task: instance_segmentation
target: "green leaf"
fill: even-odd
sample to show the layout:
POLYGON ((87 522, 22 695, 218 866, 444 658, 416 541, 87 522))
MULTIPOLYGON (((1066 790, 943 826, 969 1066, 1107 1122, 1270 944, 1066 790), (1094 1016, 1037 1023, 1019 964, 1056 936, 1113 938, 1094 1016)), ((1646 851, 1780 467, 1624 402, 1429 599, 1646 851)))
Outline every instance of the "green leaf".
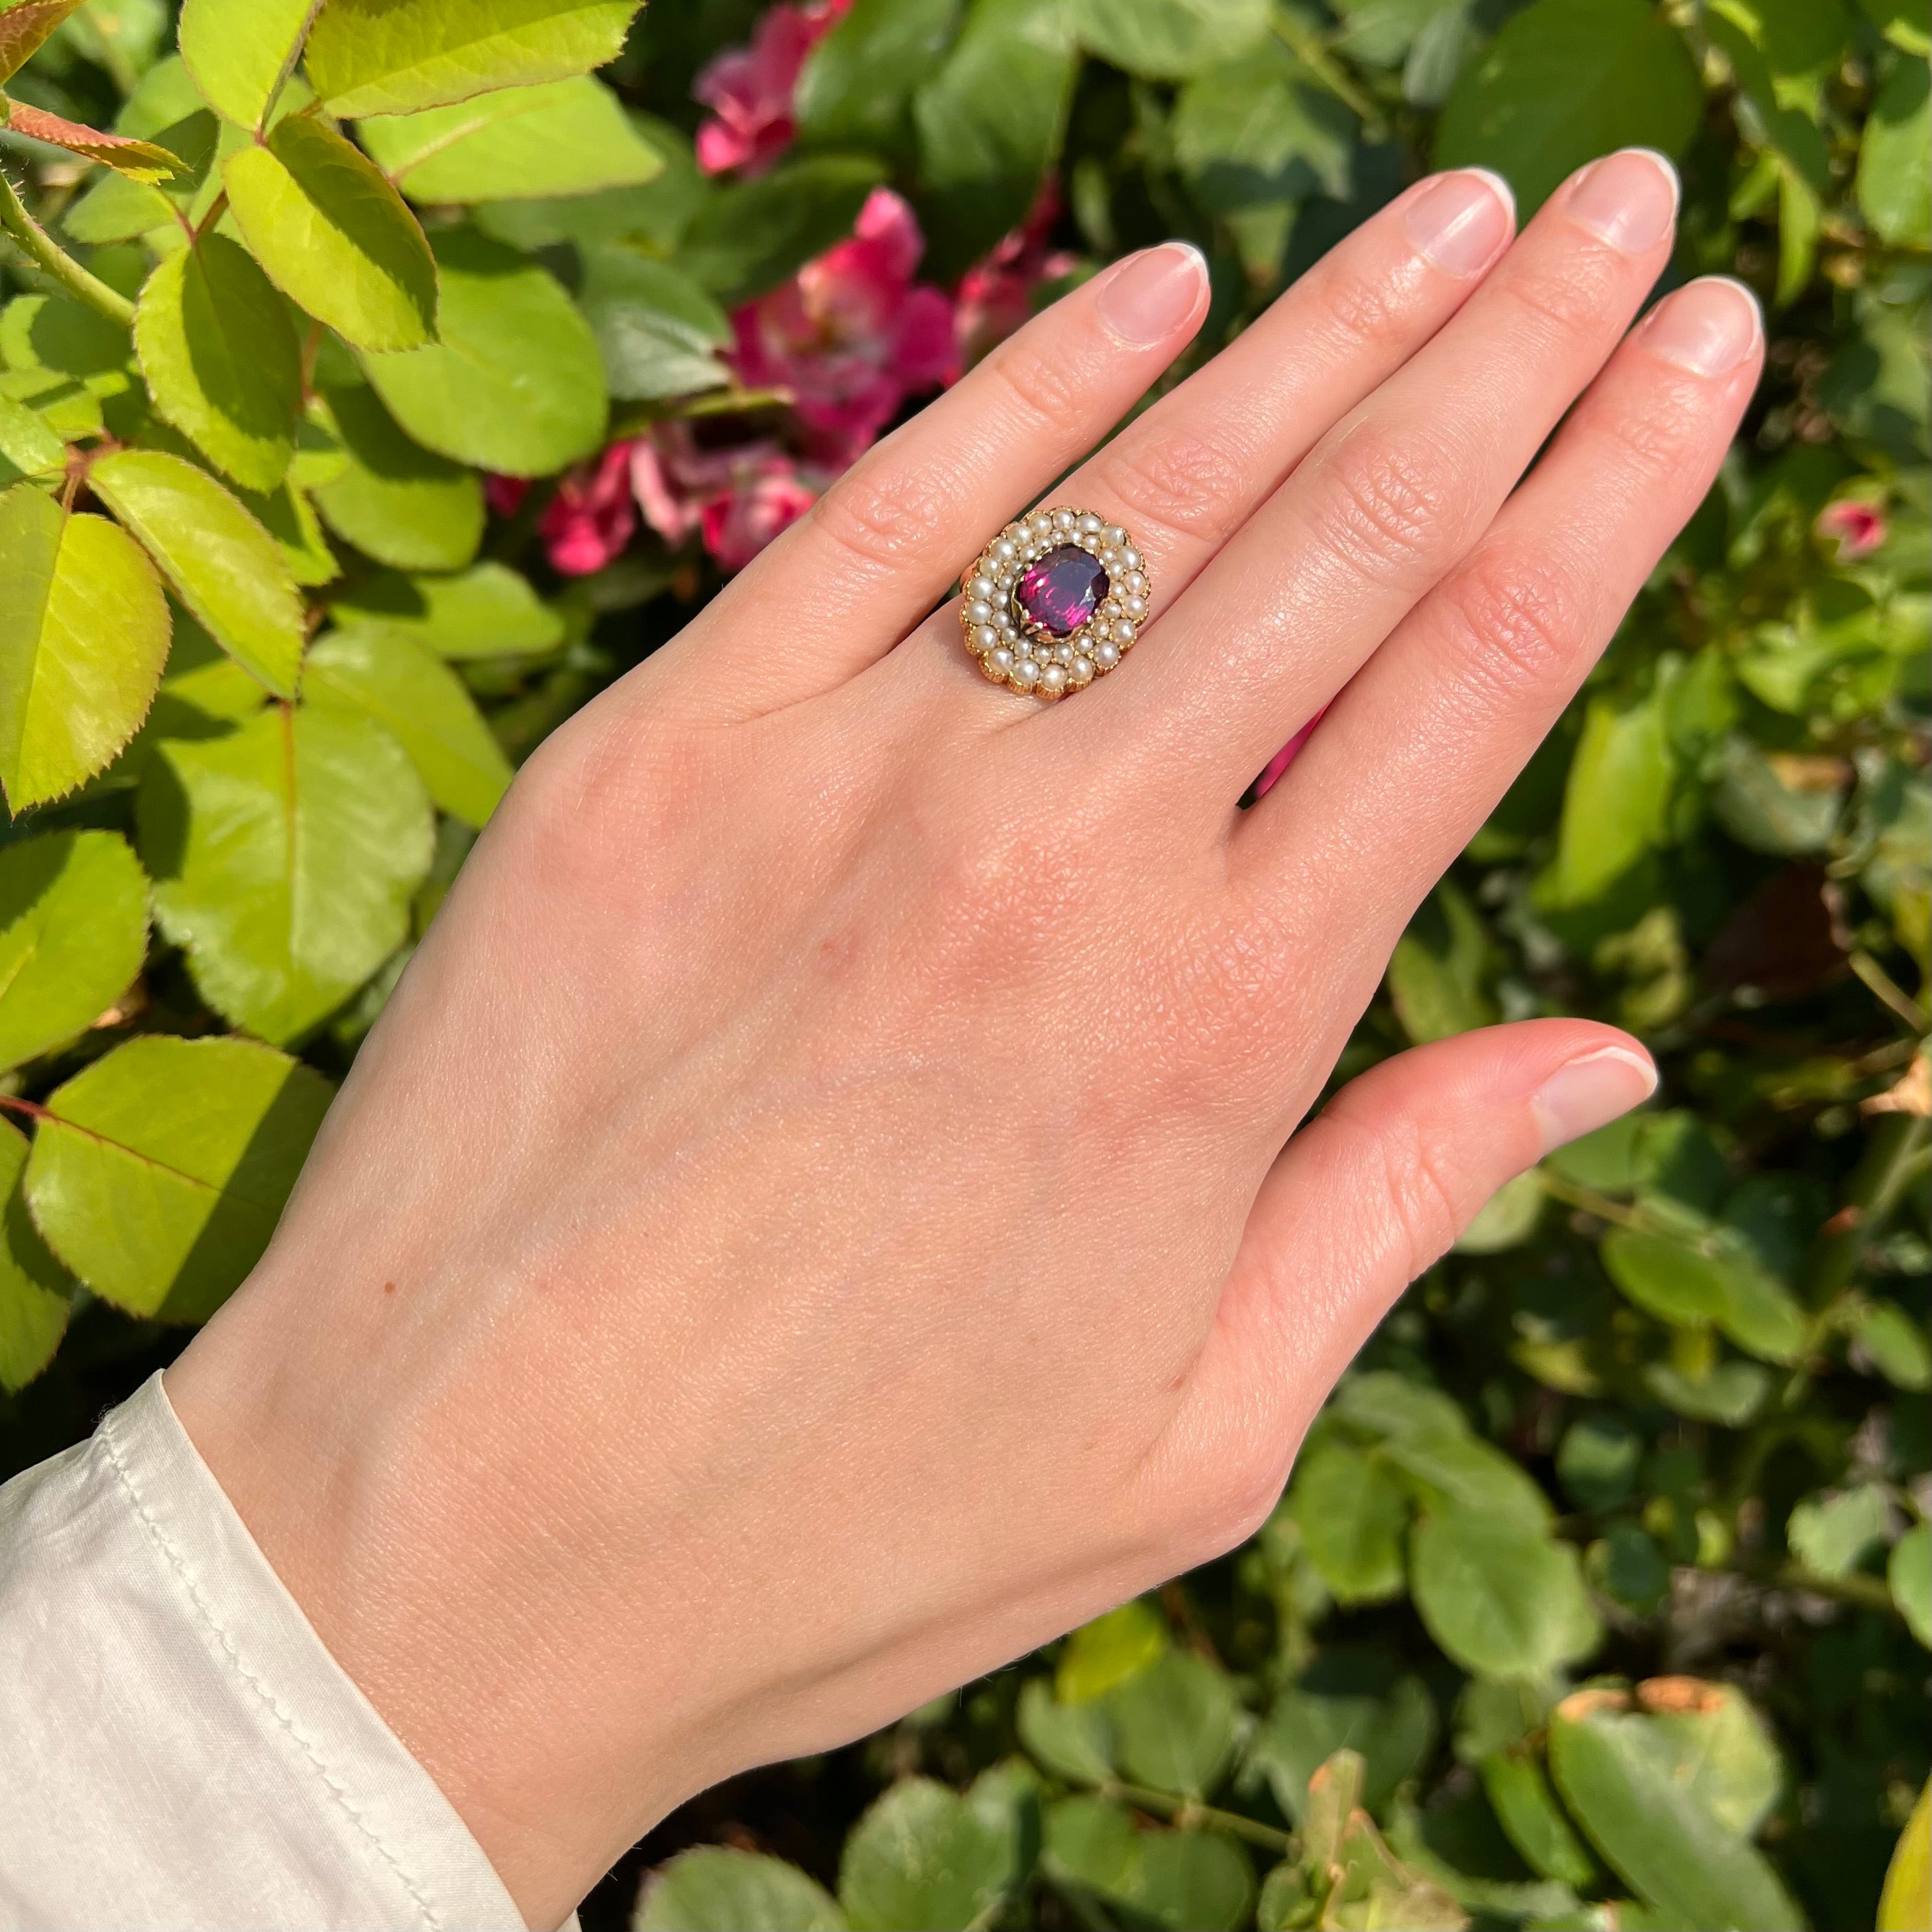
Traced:
POLYGON ((1653 698, 1622 711, 1606 698, 1591 700, 1566 786, 1555 863, 1547 881, 1549 902, 1562 909, 1586 905, 1602 897, 1664 838, 1675 772, 1664 710, 1653 698))
POLYGON ((1753 1259, 1741 1238, 1724 1230, 1696 1239, 1619 1228, 1605 1234, 1600 1250, 1606 1270, 1629 1299, 1660 1320, 1682 1328, 1717 1325, 1749 1353, 1777 1363, 1796 1360, 1805 1347, 1810 1324, 1796 1299, 1753 1259))
POLYGON ((88 830, 46 834, 0 848, 0 1068, 11 1068, 78 1036, 107 1010, 140 973, 147 948, 148 883, 126 843, 115 832, 88 830))
POLYGON ((14 812, 63 795, 106 766, 138 730, 152 701, 167 653, 170 624, 160 586, 148 560, 123 532, 98 515, 68 515, 52 498, 23 482, 0 496, 0 782, 14 812))
POLYGON ((359 130, 367 150, 404 194, 418 203, 472 202, 573 196, 647 183, 663 171, 664 161, 632 128, 617 97, 596 80, 586 76, 536 86, 512 88, 419 114, 370 120, 359 130))
POLYGON ((813 146, 889 151, 903 144, 907 110, 914 91, 938 65, 955 30, 962 0, 855 0, 855 4, 808 56, 796 86, 793 109, 802 140, 813 146))
POLYGON ((1550 1765, 1563 1798, 1607 1863, 1647 1902, 1683 1926, 1724 1925, 1744 1932, 1784 1932, 1803 1927, 1804 1919, 1768 1862, 1699 1804, 1687 1802, 1675 1774, 1676 1755, 1670 1740, 1644 1717, 1619 1708, 1621 1693, 1584 1690, 1564 1700, 1551 1719, 1550 1765))
POLYGON ((1929 90, 1928 62, 1906 58, 1899 59, 1880 91, 1862 136, 1856 182, 1858 204, 1875 232, 1888 244, 1924 248, 1932 242, 1932 90, 1929 90))
POLYGON ((265 493, 277 489, 292 460, 302 388, 301 350, 284 302, 246 250, 218 233, 162 260, 142 290, 135 322, 134 342, 154 410, 244 489, 265 493))
POLYGON ((273 538, 234 497, 213 478, 181 458, 160 452, 127 450, 101 458, 89 470, 90 485, 158 563, 176 594, 215 640, 278 696, 292 694, 304 641, 304 608, 285 559, 273 538))
POLYGON ((551 474, 598 452, 604 436, 608 406, 595 338, 568 295, 554 278, 509 249, 471 231, 440 231, 434 244, 442 284, 440 342, 404 354, 363 357, 364 371, 399 424, 417 442, 458 461, 505 474, 526 477, 551 474))
POLYGON ((1896 1302, 1881 1301, 1865 1305, 1856 1315, 1852 1334, 1858 1346, 1880 1374, 1897 1387, 1921 1393, 1932 1385, 1932 1350, 1922 1327, 1896 1302))
POLYGON ((1504 1184, 1478 1213, 1455 1244, 1454 1252, 1462 1255, 1484 1255, 1502 1252, 1523 1246, 1537 1231, 1547 1196, 1539 1169, 1532 1169, 1504 1184))
POLYGON ((1384 1458, 1331 1440, 1307 1452, 1298 1462, 1288 1499, 1288 1510, 1300 1529, 1306 1555, 1330 1590, 1344 1603, 1374 1602, 1400 1594, 1405 1583, 1402 1540, 1411 1513, 1408 1496, 1384 1458))
POLYGON ((1564 1489, 1585 1509, 1599 1510, 1615 1508, 1632 1496, 1642 1451, 1642 1439, 1634 1424, 1620 1416, 1606 1414, 1582 1418, 1568 1429, 1558 1449, 1556 1468, 1564 1489))
POLYGON ((670 267, 626 248, 593 246, 583 249, 584 280, 579 298, 601 351, 610 392, 619 399, 652 400, 689 394, 728 385, 732 376, 716 353, 733 340, 730 320, 708 294, 689 278, 670 267))
POLYGON ((338 631, 320 640, 309 653, 304 673, 304 692, 310 706, 343 708, 374 718, 388 728, 408 753, 436 806, 478 829, 485 824, 512 782, 512 768, 460 680, 439 659, 405 637, 376 638, 359 630, 338 631))
POLYGON ((869 158, 826 156, 793 161, 753 179, 734 182, 704 198, 686 231, 677 266, 726 304, 734 306, 762 295, 790 277, 801 266, 849 235, 870 193, 885 178, 883 166, 869 158))
POLYGON ((1384 1445, 1381 1454, 1410 1478, 1426 1508, 1452 1509, 1534 1533, 1546 1530, 1555 1514, 1541 1487, 1514 1459, 1472 1434, 1449 1437, 1394 1441, 1384 1445))
POLYGON ((182 1040, 149 1035, 127 1042, 51 1094, 28 1162, 24 1192, 35 1224, 53 1251, 94 1293, 131 1314, 188 1323, 206 1320, 249 1273, 266 1246, 332 1095, 328 1083, 312 1070, 268 1046, 237 1038, 182 1040))
POLYGON ((508 567, 493 560, 452 576, 406 576, 391 572, 376 574, 337 598, 331 612, 338 625, 376 639, 400 638, 449 659, 470 659, 548 652, 563 642, 567 631, 562 614, 541 602, 526 579, 508 567))
POLYGON ((1340 1749, 1353 1749, 1364 1761, 1364 1807, 1374 1813, 1384 1810, 1402 1784, 1422 1768, 1436 1739, 1437 1722, 1434 1703, 1421 1679, 1409 1674, 1391 1678, 1388 1666, 1373 1653, 1324 1651, 1292 1687, 1280 1694, 1252 1739, 1245 1762, 1262 1770, 1285 1816, 1300 1822, 1306 1816, 1309 1780, 1320 1766, 1340 1749))
POLYGON ((0 1121, 0 1389, 16 1392, 34 1379, 52 1358, 65 1333, 74 1283, 48 1250, 28 1215, 20 1184, 30 1150, 25 1136, 10 1123, 0 1121))
POLYGON ((1246 1922, 1254 1896, 1253 1874, 1247 1856, 1231 1840, 1205 1832, 1138 1832, 1126 1810, 1108 1798, 1081 1795, 1060 1800, 1047 1810, 1043 1858, 1048 1874, 1060 1888, 1096 1898, 1115 1910, 1126 1925, 1168 1928, 1169 1932, 1230 1932, 1246 1922))
POLYGON ((1394 1371, 1382 1370, 1351 1374, 1339 1385, 1330 1405, 1334 1412, 1377 1436, 1400 1439, 1465 1436, 1469 1432, 1466 1418, 1454 1400, 1437 1390, 1394 1371))
POLYGON ((319 515, 310 500, 290 479, 267 495, 245 491, 242 496, 244 506, 277 542, 292 577, 299 586, 318 586, 333 582, 340 574, 340 566, 327 543, 319 515))
POLYGON ((368 720, 307 709, 266 712, 224 738, 163 743, 137 801, 140 850, 155 884, 156 914, 164 934, 185 950, 196 987, 215 1010, 268 1040, 287 1043, 308 1034, 366 982, 408 935, 410 898, 428 871, 434 842, 430 803, 406 752, 391 734, 368 720))
POLYGON ((0 490, 26 478, 56 476, 64 470, 67 454, 66 446, 40 416, 11 398, 0 394, 0 490))
POLYGON ((1508 1520, 1496 1521, 1453 1510, 1423 1519, 1412 1533, 1410 1587, 1430 1636, 1452 1659, 1478 1675, 1534 1680, 1592 1653, 1602 1635, 1583 1586, 1575 1550, 1508 1520))
POLYGON ((646 1880, 632 1924, 634 1932, 846 1932, 848 1921, 836 1900, 808 1875, 782 1859, 724 1846, 701 1846, 680 1854, 657 1869, 646 1880))
POLYGON ((1445 880, 1419 910, 1394 949, 1387 974, 1391 1001, 1411 1040, 1420 1044, 1493 1023, 1498 1014, 1484 987, 1491 964, 1491 944, 1480 915, 1458 887, 1445 880))
POLYGON ((224 176, 232 214, 245 242, 271 280, 298 306, 358 348, 374 351, 418 350, 436 338, 438 308, 436 265, 423 232, 398 192, 373 163, 335 130, 312 118, 296 116, 279 122, 263 145, 245 146, 229 160, 224 176))
POLYGON ((1268 0, 1069 0, 1072 26, 1081 45, 1090 53, 1142 79, 1187 80, 1256 50, 1269 28, 1268 0))
POLYGON ((1601 1882, 1598 1867, 1558 1801, 1540 1760, 1524 1752, 1498 1753, 1484 1759, 1479 1768, 1485 1790, 1504 1832, 1534 1872, 1581 1889, 1594 1888, 1601 1882))
POLYGON ((472 471, 422 448, 404 434, 373 390, 360 384, 325 390, 328 420, 339 434, 345 464, 338 475, 314 488, 314 501, 328 527, 374 560, 405 571, 460 570, 476 555, 485 526, 486 510, 481 478, 472 471))
POLYGON ((0 82, 10 78, 86 0, 20 0, 0 14, 0 82))
POLYGON ((1679 1676, 1649 1679, 1637 1687, 1636 1696, 1654 1732, 1672 1754, 1672 1780, 1682 1797, 1705 1809, 1722 1826, 1742 1838, 1753 1836, 1775 1806, 1785 1782, 1784 1766, 1768 1727, 1742 1691, 1732 1684, 1679 1676))
POLYGON ((1758 1412, 1770 1390, 1769 1373, 1755 1363, 1730 1360, 1718 1363, 1694 1377, 1666 1363, 1652 1364, 1645 1370, 1645 1384, 1656 1397, 1679 1414, 1732 1428, 1741 1428, 1758 1412))
POLYGON ((260 128, 295 66, 310 23, 322 0, 184 0, 178 29, 179 50, 202 99, 234 124, 251 130, 260 128))
POLYGON ((1805 1498, 1792 1509, 1786 1527, 1786 1540, 1791 1550, 1813 1574, 1831 1580, 1840 1580, 1855 1570, 1870 1550, 1884 1543, 1891 1520, 1891 1508, 1886 1490, 1876 1484, 1862 1484, 1829 1498, 1805 1498))
POLYGON ((1688 47, 1669 20, 1644 0, 1539 0, 1506 22, 1486 52, 1465 73, 1448 99, 1437 129, 1435 158, 1438 168, 1486 164, 1509 179, 1525 220, 1573 170, 1600 155, 1628 146, 1649 146, 1674 158, 1684 154, 1703 118, 1704 92, 1688 47))
POLYGON ((1011 1848, 998 1822, 982 1814, 956 1792, 927 1778, 914 1777, 896 1782, 866 1812, 847 1838, 841 1859, 838 1899, 855 1932, 897 1932, 911 1926, 953 1932, 988 1920, 1007 1892, 1011 1878, 1011 1848))
POLYGON ((921 208, 941 273, 956 273, 1023 223, 1062 146, 1078 60, 1060 0, 973 0, 956 46, 914 98, 913 114, 917 131, 921 208))
POLYGON ((1034 1759, 1058 1777, 1072 1784, 1100 1784, 1113 1776, 1114 1724, 1104 1702, 1070 1706, 1057 1702, 1046 1680, 1034 1677, 1022 1685, 1016 1712, 1016 1728, 1021 1742, 1034 1759))
POLYGON ((327 111, 344 118, 402 114, 464 101, 496 90, 565 79, 602 66, 620 53, 638 0, 331 0, 310 35, 307 71, 327 111))
POLYGON ((1238 1700, 1227 1673, 1192 1652, 1171 1651, 1113 1692, 1111 1700, 1118 1742, 1118 1761, 1134 1780, 1160 1790, 1205 1797, 1219 1781, 1233 1756, 1238 1700))
POLYGON ((1153 1606, 1136 1599, 1074 1630, 1068 1639, 1056 1670, 1054 1691, 1062 1705, 1078 1706, 1092 1702, 1148 1669, 1166 1652, 1169 1644, 1166 1621, 1153 1606))
POLYGON ((1902 1537, 1893 1548, 1888 1563, 1888 1580, 1892 1600, 1920 1644, 1932 1648, 1932 1526, 1922 1523, 1902 1537))

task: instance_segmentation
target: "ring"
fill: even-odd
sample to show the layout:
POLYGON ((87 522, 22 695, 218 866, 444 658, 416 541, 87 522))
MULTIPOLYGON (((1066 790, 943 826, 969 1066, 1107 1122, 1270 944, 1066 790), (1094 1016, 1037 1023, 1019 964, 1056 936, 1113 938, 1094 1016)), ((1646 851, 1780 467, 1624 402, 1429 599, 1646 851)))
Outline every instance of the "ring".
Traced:
POLYGON ((962 577, 961 626, 967 647, 989 680, 1051 702, 1080 689, 1116 668, 1136 642, 1148 608, 1149 584, 1144 559, 1124 528, 1090 512, 1058 508, 1039 510, 1008 525, 962 577))

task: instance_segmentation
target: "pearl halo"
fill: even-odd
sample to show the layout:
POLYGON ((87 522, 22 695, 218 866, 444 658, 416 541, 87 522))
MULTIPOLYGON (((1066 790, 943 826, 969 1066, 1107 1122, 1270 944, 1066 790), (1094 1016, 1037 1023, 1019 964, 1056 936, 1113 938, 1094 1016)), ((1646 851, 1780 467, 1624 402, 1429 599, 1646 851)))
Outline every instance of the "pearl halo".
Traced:
POLYGON ((961 624, 966 647, 989 680, 1049 703, 1072 694, 1116 669, 1138 640, 1149 608, 1149 582, 1144 560, 1124 528, 1091 512, 1063 507, 1035 511, 1006 526, 962 576, 961 624), (1030 567, 1052 551, 1074 545, 1092 555, 1105 574, 1106 591, 1090 615, 1063 638, 1029 619, 1018 602, 1018 586, 1030 567))

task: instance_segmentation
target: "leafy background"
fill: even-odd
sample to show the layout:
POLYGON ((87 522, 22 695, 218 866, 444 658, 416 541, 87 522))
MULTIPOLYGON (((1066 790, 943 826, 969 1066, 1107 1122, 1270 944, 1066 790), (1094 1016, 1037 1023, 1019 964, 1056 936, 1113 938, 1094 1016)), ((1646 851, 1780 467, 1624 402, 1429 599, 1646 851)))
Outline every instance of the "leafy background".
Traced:
MULTIPOLYGON (((1280 1510, 1250 1546, 848 1750, 737 1779, 666 1820, 586 1904, 586 1925, 686 1926, 1866 1926, 1928 1768, 1932 1348, 1928 1348, 1928 26, 1910 0, 823 0, 812 8, 398 0, 428 34, 538 18, 480 104, 396 74, 368 0, 327 0, 302 74, 275 87, 306 0, 191 0, 180 27, 166 0, 20 0, 0 11, 9 181, 0 344, 0 1475, 76 1441, 216 1307, 259 1254, 331 1092, 517 764, 560 719, 661 642, 872 438, 1072 278, 1169 234, 1197 240, 1214 270, 1206 356, 1347 229, 1431 164, 1484 162, 1510 177, 1526 214, 1577 164, 1636 141, 1679 160, 1686 200, 1672 280, 1721 269, 1757 289, 1770 316, 1767 377, 1719 482, 1558 730, 1412 926, 1339 1071, 1498 1017, 1587 1012, 1642 1034, 1664 1070, 1658 1102, 1514 1183, 1392 1313, 1317 1424, 1280 1510)), ((1927 1816, 1921 1800, 1895 1884, 1924 1891, 1927 1816)), ((1886 1922, 1926 1922, 1900 1892, 1886 1922)))

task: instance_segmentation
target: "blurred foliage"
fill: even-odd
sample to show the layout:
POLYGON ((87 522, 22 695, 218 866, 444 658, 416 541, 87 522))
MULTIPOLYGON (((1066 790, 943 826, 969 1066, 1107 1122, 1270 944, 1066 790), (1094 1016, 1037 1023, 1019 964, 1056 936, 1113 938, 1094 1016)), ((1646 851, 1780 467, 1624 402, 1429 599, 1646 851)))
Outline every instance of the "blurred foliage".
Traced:
MULTIPOLYGON (((1918 0, 856 0, 810 56, 770 168, 709 176, 693 158, 706 64, 759 27, 751 0, 661 0, 594 82, 595 31, 467 134, 419 75, 404 88, 347 25, 310 48, 308 79, 404 192, 328 275, 277 257, 277 196, 340 151, 298 77, 274 107, 305 130, 251 144, 271 94, 195 0, 178 62, 163 0, 91 0, 4 82, 16 104, 162 148, 178 174, 0 132, 28 208, 112 300, 11 259, 0 345, 0 686, 17 686, 33 559, 72 597, 72 633, 112 628, 125 729, 84 746, 0 691, 0 772, 16 811, 0 845, 0 1049, 5 1102, 33 1136, 0 1124, 0 1472, 76 1440, 246 1273, 320 1109, 515 764, 559 720, 679 628, 717 580, 716 535, 642 533, 594 568, 560 572, 544 533, 605 440, 736 434, 807 452, 782 398, 744 388, 725 311, 779 288, 889 182, 917 214, 928 278, 950 289, 1036 210, 1035 300, 1114 255, 1177 233, 1208 252, 1216 295, 1197 364, 1351 226, 1434 164, 1484 163, 1511 179, 1525 216, 1577 165, 1640 141, 1680 162, 1685 202, 1671 283, 1710 270, 1741 276, 1766 303, 1767 377, 1720 478, 1565 718, 1412 926, 1338 1072, 1496 1018, 1582 1012, 1637 1031, 1664 1071, 1658 1101, 1510 1186, 1388 1319, 1313 1428, 1281 1508, 1250 1546, 844 1753, 737 1780, 669 1819, 586 1906, 585 1923, 651 1927, 1845 1927, 1873 1924, 1892 1851, 1926 1780, 1932 1580, 1926 1041, 1928 961, 1928 34, 1918 0), (223 870, 242 796, 305 829, 321 874, 262 886, 223 870), (487 368, 544 370, 538 395, 448 389, 434 358, 453 336, 487 368), (80 1142, 189 1173, 137 1223, 114 1160, 76 1160, 80 1142), (195 332, 209 314, 247 318, 262 374, 238 388, 195 332), (279 556, 210 574, 203 538, 267 531, 279 556), (316 892, 337 922, 314 953, 290 939, 294 900, 316 892), (487 515, 479 470, 539 480, 487 515)), ((1924 1802, 1893 1876, 1886 1924, 1925 1924, 1924 1802)))

